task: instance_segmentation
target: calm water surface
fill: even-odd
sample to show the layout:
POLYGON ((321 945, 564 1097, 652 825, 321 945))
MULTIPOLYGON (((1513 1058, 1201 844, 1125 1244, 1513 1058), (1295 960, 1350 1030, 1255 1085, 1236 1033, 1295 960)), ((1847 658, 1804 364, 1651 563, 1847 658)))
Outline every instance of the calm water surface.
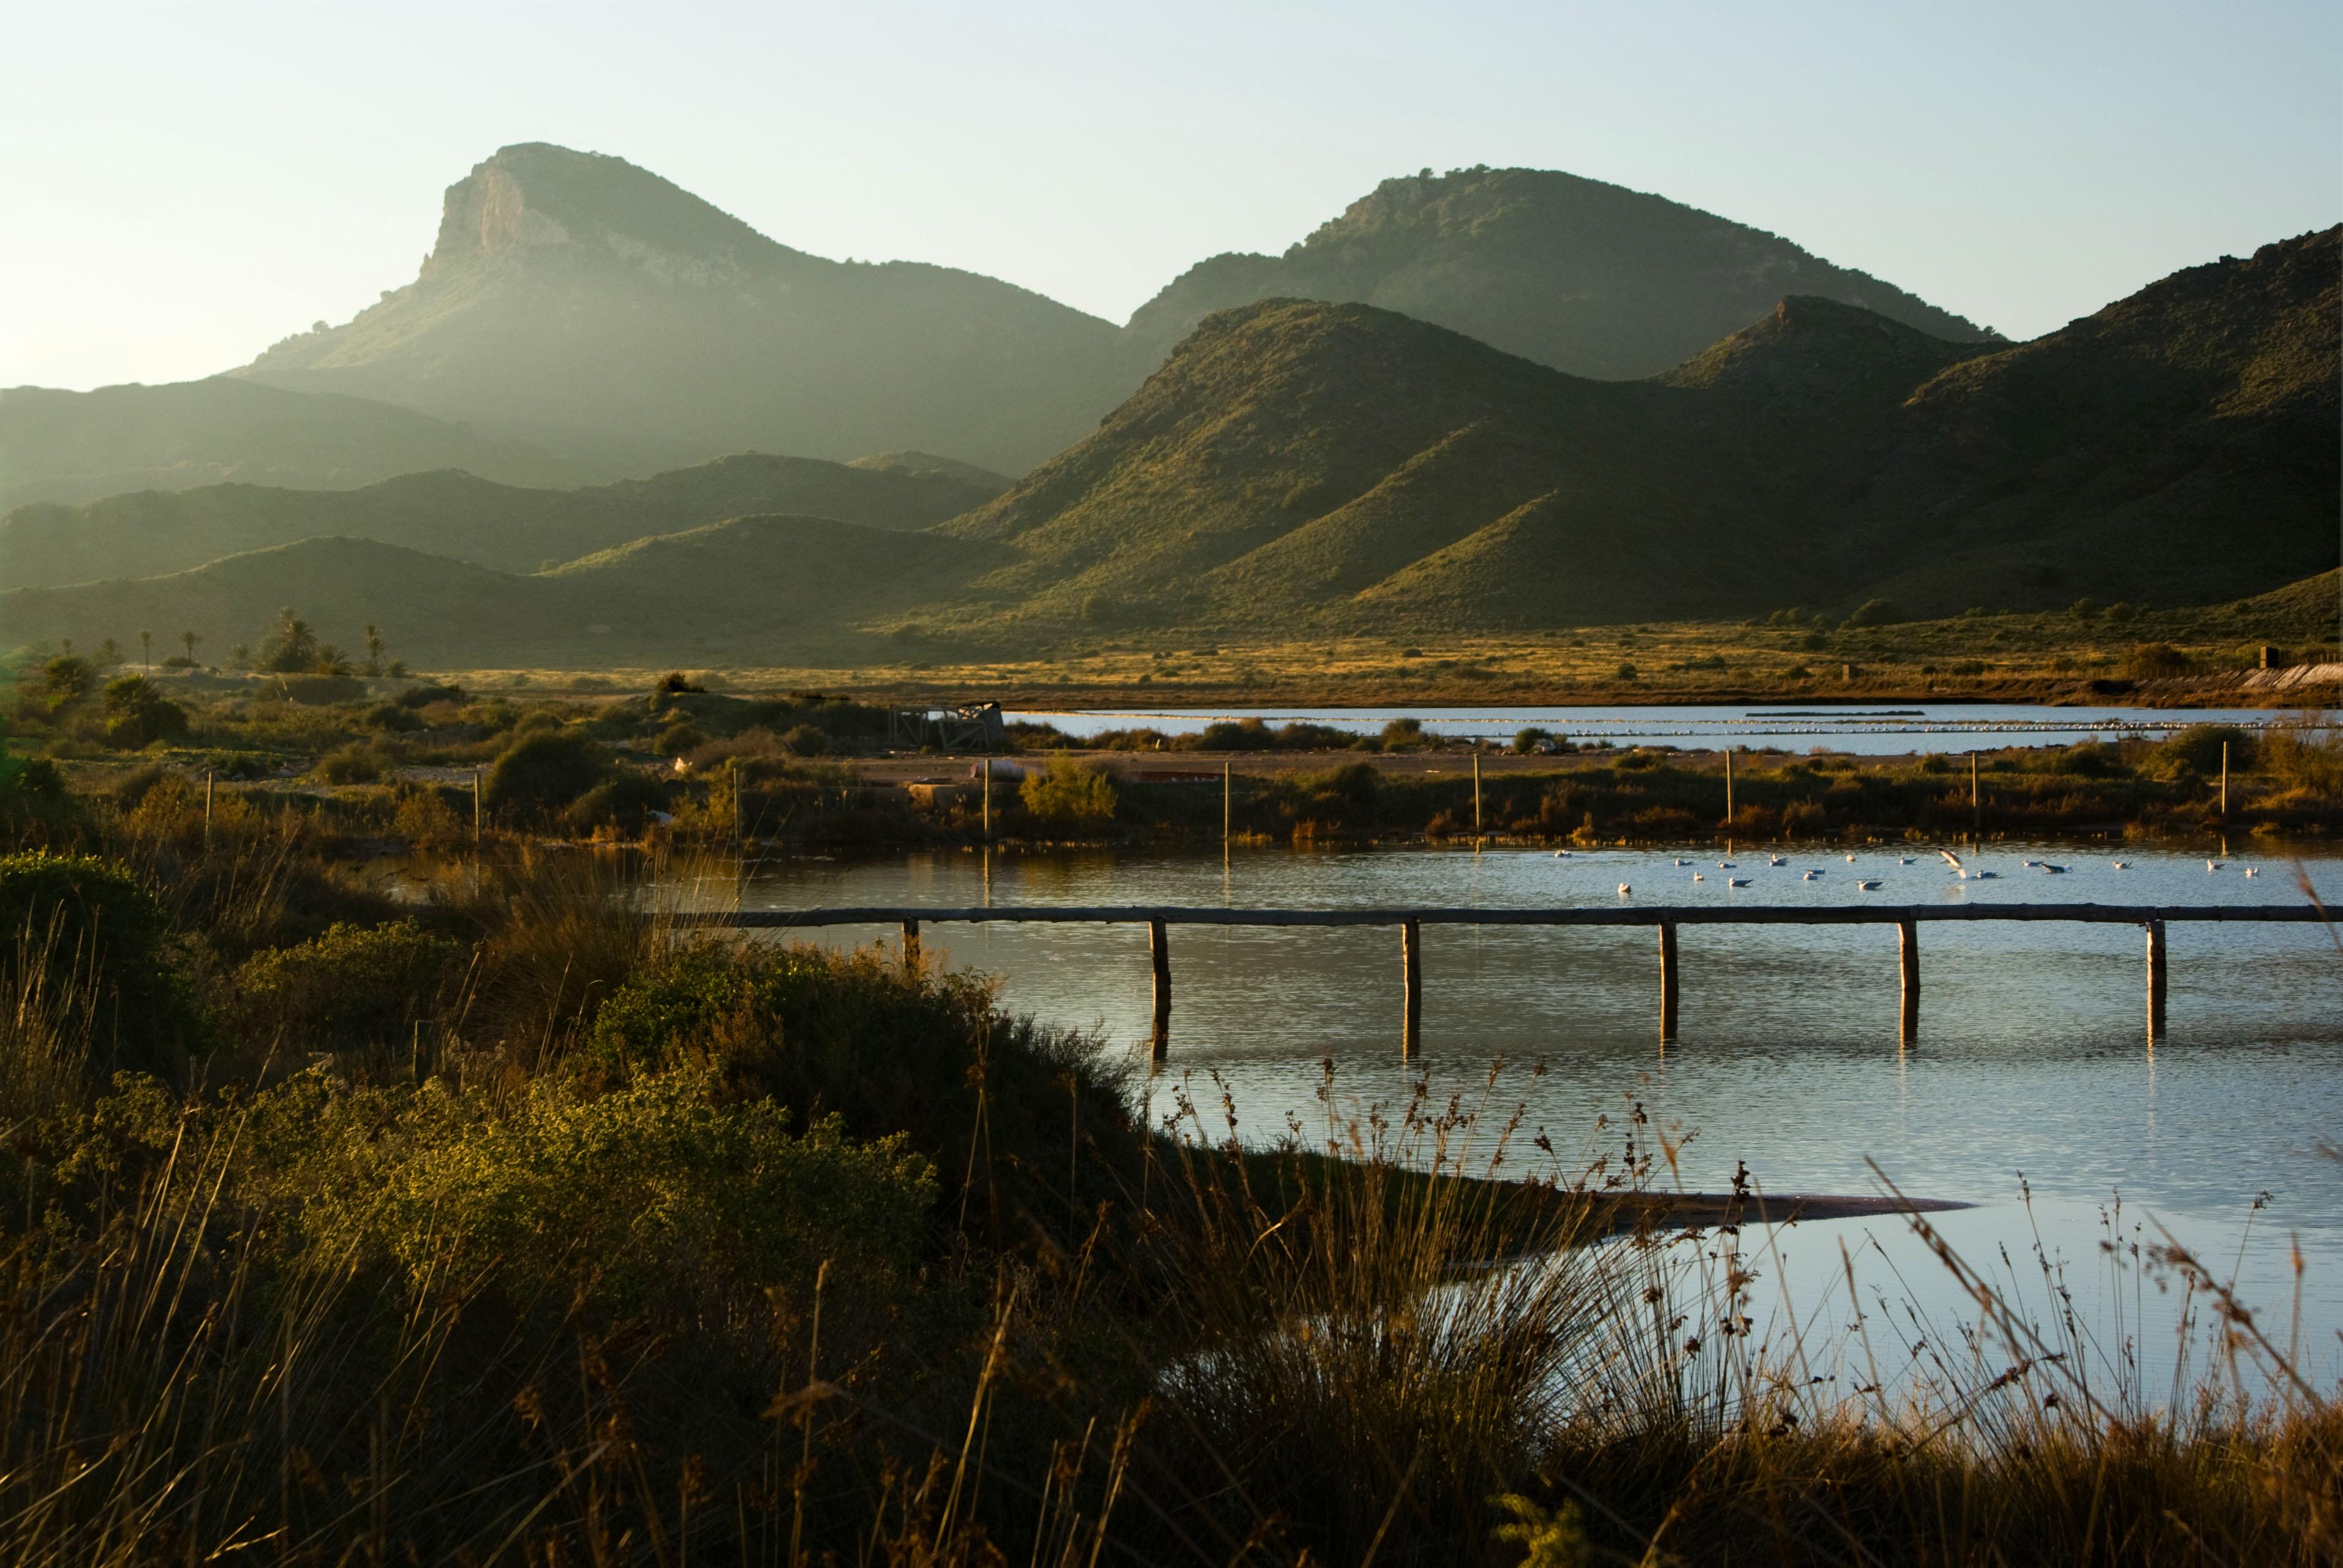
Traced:
MULTIPOLYGON (((1305 720, 1363 734, 1376 733, 1393 718, 1417 717, 1427 730, 1452 739, 1509 739, 1522 729, 1535 726, 1583 741, 1674 745, 1688 749, 1736 745, 1802 751, 1816 747, 1854 754, 1951 753, 2010 746, 2065 745, 2090 739, 2159 739, 2190 724, 2217 722, 2255 728, 2304 718, 2264 709, 2229 710, 1993 704, 1833 704, 1785 701, 1759 705, 1543 706, 1229 709, 1167 708, 1018 712, 1010 719, 1047 722, 1077 738, 1121 729, 1153 728, 1169 734, 1194 733, 1212 721, 1258 718, 1270 726, 1305 720)), ((2337 716, 2322 709, 2314 718, 2331 726, 2337 716)))
MULTIPOLYGON (((1899 1050, 1896 934, 1886 927, 1684 927, 1680 1037, 1663 1050, 1657 1036, 1655 936, 1644 930, 1425 928, 1424 1051, 1413 1068, 1398 1060, 1398 938, 1391 930, 1172 929, 1175 1009, 1168 1068, 1147 1082, 1160 1115, 1180 1084, 1215 1112, 1224 1083, 1247 1138, 1274 1140, 1294 1121, 1322 1135, 1321 1059, 1333 1058, 1342 1113, 1404 1102, 1419 1082, 1508 1115, 1516 1103, 1568 1160, 1620 1151, 1633 1106, 1677 1140, 1683 1186, 1722 1191, 1743 1161, 1771 1193, 1877 1193, 1873 1161, 1907 1193, 1978 1205, 1941 1218, 1944 1232, 1981 1265, 2006 1251, 2023 1279, 2034 1234, 2070 1265, 2087 1310, 2101 1297, 2103 1211, 2120 1197, 2125 1232, 2157 1241, 2151 1216, 2287 1320, 2295 1287, 2290 1247, 2300 1244, 2308 1360, 2331 1383, 2343 1365, 2343 1161, 2320 1147, 2343 1138, 2343 959, 2320 926, 2172 926, 2168 1033, 2150 1048, 2145 1030, 2144 938, 2134 927, 1924 924, 1921 1035, 1899 1050)), ((2299 903, 2289 861, 2233 854, 2215 871, 2200 854, 2010 843, 1970 859, 1997 879, 1964 881, 1931 852, 1901 846, 1845 852, 1741 850, 1729 873, 1708 850, 1240 850, 1229 857, 943 853, 871 860, 789 859, 762 866, 736 892, 749 909, 849 904, 1617 905, 1624 880, 1634 901, 1695 904, 1905 902, 2299 903)), ((923 932, 930 954, 1001 977, 1007 1005, 1132 1045, 1148 1029, 1151 980, 1141 927, 946 925, 923 932)), ((1843 1292, 1841 1241, 1861 1254, 1865 1283, 1955 1319, 1966 1304, 1896 1221, 1807 1223, 1774 1232, 1769 1275, 1811 1317, 1843 1292)), ((2343 896, 2343 860, 2323 856, 2302 863, 2324 899, 2343 896)), ((896 938, 892 929, 836 929, 808 935, 840 946, 896 938)), ((2153 1325, 2143 1352, 2152 1372, 2169 1359, 2153 1325)), ((693 889, 695 900, 730 902, 728 881, 693 889)), ((2177 1301, 2148 1291, 2149 1318, 2177 1301)))

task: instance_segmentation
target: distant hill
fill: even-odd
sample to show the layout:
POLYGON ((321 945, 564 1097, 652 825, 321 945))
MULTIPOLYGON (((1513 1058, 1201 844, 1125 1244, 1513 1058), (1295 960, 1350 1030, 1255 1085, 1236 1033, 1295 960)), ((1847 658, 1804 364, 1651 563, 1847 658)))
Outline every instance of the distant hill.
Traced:
POLYGON ((2018 347, 1948 343, 1852 306, 1801 297, 1663 377, 1624 385, 1566 377, 1423 323, 1364 306, 1268 301, 1212 316, 1096 434, 945 530, 1016 549, 1020 560, 975 584, 971 622, 1302 625, 1388 628, 1531 626, 1763 611, 1891 596, 1916 611, 2060 606, 2081 595, 2197 605, 2253 593, 2332 566, 2338 552, 2338 233, 2331 229, 2179 274, 2039 341, 2018 347))
POLYGON ((856 458, 847 465, 850 467, 945 475, 989 491, 988 498, 1007 490, 1014 482, 1011 478, 976 465, 922 452, 901 450, 872 454, 856 458))
POLYGON ((1212 312, 1274 297, 1367 303, 1451 328, 1543 365, 1595 379, 1637 378, 1664 370, 1758 317, 1786 295, 1814 296, 1859 307, 1944 340, 1979 340, 1994 335, 1872 276, 1824 262, 1785 238, 1655 196, 1556 171, 1476 168, 1389 179, 1280 256, 1226 253, 1194 266, 1134 314, 1117 348, 1127 363, 1149 369, 1212 312))
POLYGON ((141 489, 177 490, 229 481, 309 488, 350 488, 414 471, 457 467, 507 483, 538 486, 572 485, 614 477, 613 471, 514 441, 485 439, 465 427, 408 409, 350 396, 305 396, 228 377, 166 385, 111 387, 85 393, 32 387, 0 390, 0 512, 35 500, 67 504, 141 489))
POLYGON ((897 447, 935 451, 1018 472, 1079 437, 1118 394, 1103 378, 1116 327, 1031 292, 980 275, 913 262, 840 263, 788 248, 670 183, 618 158, 532 143, 503 148, 447 190, 437 239, 417 278, 346 324, 286 339, 236 374, 262 384, 384 399, 641 471, 748 448, 839 458, 897 447))
POLYGON ((981 505, 1007 485, 995 475, 978 481, 929 468, 892 466, 867 468, 811 459, 749 454, 629 481, 564 491, 514 487, 455 471, 414 474, 347 491, 297 490, 241 484, 121 496, 76 507, 32 505, 0 517, 0 586, 26 587, 170 574, 229 556, 323 536, 341 536, 401 546, 508 572, 526 572, 632 540, 749 514, 789 511, 889 529, 918 529, 981 505))
POLYGON ((153 633, 159 656, 186 629, 197 633, 206 660, 224 660, 236 644, 257 645, 280 608, 297 607, 327 639, 353 649, 368 622, 382 628, 393 656, 428 666, 556 663, 589 667, 665 661, 868 658, 878 642, 854 626, 857 618, 887 617, 945 592, 999 558, 999 552, 930 532, 911 533, 818 518, 752 517, 631 542, 541 574, 503 572, 375 540, 322 537, 228 557, 186 571, 144 578, 0 591, 0 649, 75 639, 88 647, 108 636, 131 648, 141 631, 153 633))

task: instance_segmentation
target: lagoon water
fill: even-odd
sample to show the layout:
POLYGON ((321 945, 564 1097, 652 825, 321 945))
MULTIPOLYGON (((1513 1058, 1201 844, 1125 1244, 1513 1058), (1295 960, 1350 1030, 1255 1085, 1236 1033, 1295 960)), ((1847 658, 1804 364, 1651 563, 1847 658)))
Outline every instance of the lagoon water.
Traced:
MULTIPOLYGON (((1363 734, 1375 733, 1393 718, 1417 717, 1427 731, 1450 739, 1509 740, 1523 728, 1538 727, 1582 742, 1668 745, 1692 749, 1732 745, 1802 751, 1815 748, 1864 755, 1966 751, 2015 746, 2066 745, 2091 739, 2159 739, 2194 723, 2220 723, 2252 728, 2298 721, 2306 716, 2265 709, 2169 709, 2009 704, 1847 704, 1785 700, 1758 705, 1547 706, 1315 708, 1149 708, 1010 713, 1010 720, 1046 722, 1078 739, 1108 730, 1151 728, 1169 735, 1195 733, 1210 722, 1256 718, 1272 728, 1290 722, 1312 722, 1363 734)), ((2331 726, 2336 714, 2321 709, 2309 717, 2331 726)))
MULTIPOLYGON (((2086 1315, 2135 1292, 2109 1289, 2101 1219, 2119 1198, 2127 1235, 2152 1246, 2165 1226, 2288 1329, 2300 1247, 2303 1358, 2330 1385, 2343 1372, 2343 954, 2322 926, 2172 926, 2168 1033, 2147 1040, 2142 933, 2131 927, 1984 923, 1922 926, 1924 990, 1919 1038, 1898 1049, 1896 936, 1890 927, 1684 927, 1680 1037, 1664 1049, 1657 1036, 1655 940, 1650 929, 1425 928, 1424 1050, 1414 1065, 1400 1061, 1398 937, 1389 930, 1172 928, 1174 1011, 1167 1067, 1135 1080, 1160 1117, 1183 1087, 1217 1131, 1224 1091, 1246 1139, 1324 1135, 1321 1060, 1332 1060, 1340 1115, 1402 1105, 1418 1090, 1525 1118, 1509 1171, 1534 1174, 1545 1159, 1524 1141, 1542 1130, 1565 1171, 1624 1144, 1635 1107, 1678 1148, 1673 1183, 1721 1191, 1743 1161, 1767 1193, 1879 1193, 1873 1163, 1906 1193, 1976 1205, 1939 1218, 1939 1229, 1973 1261, 2029 1280, 2035 1238, 2066 1264, 2086 1315)), ((1932 851, 1895 845, 1820 850, 1699 849, 1241 849, 1229 856, 950 852, 866 859, 786 859, 689 892, 690 901, 745 906, 1165 903, 1295 907, 1615 905, 1623 880, 1635 900, 1674 903, 2041 900, 2171 904, 2301 901, 2287 859, 2236 853, 2212 871, 2200 852, 2005 843, 1971 859, 1998 879, 1962 881, 1932 851)), ((922 934, 930 956, 1000 977, 1006 1005, 1133 1047, 1148 1029, 1151 976, 1142 927, 931 925, 922 934)), ((1844 1298, 1840 1244, 1856 1253, 1862 1284, 1953 1323, 1976 1312, 1899 1221, 1866 1219, 1774 1229, 1761 1274, 1814 1320, 1844 1298)), ((2127 1311, 2147 1318, 2138 1352, 2151 1381, 2168 1372, 2180 1295, 2148 1287, 2127 1311)), ((2324 899, 2343 898, 2343 859, 2323 855, 2300 863, 2324 899)), ((895 940, 893 929, 836 929, 806 934, 840 946, 895 940)))

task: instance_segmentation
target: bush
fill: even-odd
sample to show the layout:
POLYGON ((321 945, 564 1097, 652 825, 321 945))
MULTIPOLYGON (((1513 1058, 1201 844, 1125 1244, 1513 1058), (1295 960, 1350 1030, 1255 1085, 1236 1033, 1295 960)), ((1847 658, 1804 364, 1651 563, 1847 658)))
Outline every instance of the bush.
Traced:
POLYGON ((541 1081, 507 1111, 436 1080, 419 1091, 342 1095, 316 1075, 295 1081, 258 1110, 263 1139, 318 1171, 326 1183, 302 1219, 315 1241, 389 1257, 417 1282, 488 1286, 522 1310, 542 1302, 562 1310, 579 1301, 620 1316, 656 1312, 756 1311, 771 1289, 809 1302, 817 1269, 828 1259, 852 1279, 876 1283, 912 1264, 938 1191, 934 1167, 899 1134, 857 1143, 832 1115, 792 1136, 787 1111, 770 1101, 715 1104, 707 1072, 659 1074, 592 1099, 560 1082, 541 1081))
POLYGON ((189 731, 186 710, 167 698, 145 676, 128 676, 108 682, 104 696, 109 742, 126 749, 136 749, 159 740, 185 740, 189 731))
POLYGON ((323 1049, 404 1038, 411 1022, 436 1011, 443 991, 457 978, 467 953, 462 944, 407 920, 372 928, 337 922, 310 942, 256 953, 239 969, 235 980, 239 1020, 253 1034, 252 1043, 282 1040, 304 1048, 323 1049))
POLYGON ((1617 667, 1615 673, 1617 678, 1623 681, 1635 681, 1638 678, 1637 667, 1630 662, 1624 662, 1617 667))
POLYGON ((2192 725, 2167 738, 2157 749, 2162 759, 2182 765, 2204 776, 2217 775, 2221 768, 2224 743, 2228 747, 2228 764, 2232 770, 2242 771, 2254 766, 2258 749, 2253 734, 2236 726, 2209 724, 2192 725))
POLYGON ((585 736, 556 731, 538 731, 521 737, 498 759, 484 784, 484 802, 492 809, 534 815, 566 809, 608 776, 609 763, 603 750, 585 736))
POLYGON ((627 831, 639 832, 650 812, 665 810, 669 803, 668 789, 650 774, 625 769, 586 792, 568 809, 571 826, 583 832, 611 823, 627 831))
POLYGON ((2143 680, 2171 678, 2187 674, 2192 667, 2192 661, 2187 655, 2169 643, 2156 642, 2135 645, 2125 657, 2124 667, 2127 674, 2133 679, 2143 680))
POLYGON ((0 998, 15 1004, 36 988, 45 994, 79 996, 86 1001, 94 1076, 101 1081, 118 1068, 155 1070, 176 1066, 198 1037, 196 1015, 184 976, 170 959, 166 922, 161 906, 124 868, 96 858, 32 852, 0 858, 0 998))
POLYGON ((2096 599, 2086 596, 2076 600, 2068 607, 2067 613, 2075 618, 2087 620, 2096 618, 2101 614, 2101 607, 2096 599))
POLYGON ((1555 739, 1551 731, 1538 727, 1525 727, 1517 732, 1511 747, 1515 755, 1531 755, 1555 749, 1555 739))
POLYGON ((1044 822, 1078 827, 1102 824, 1112 820, 1118 799, 1111 779, 1104 769, 1061 754, 1051 757, 1041 770, 1027 776, 1021 787, 1021 798, 1027 810, 1044 822))
POLYGON ((469 836, 471 825, 470 800, 458 791, 436 785, 421 785, 402 789, 397 796, 392 826, 393 835, 413 845, 445 846, 460 842, 469 836))
POLYGON ((385 771, 386 759, 372 743, 353 741, 332 749, 320 758, 314 770, 317 777, 324 782, 338 786, 376 782, 385 771))
POLYGON ((830 739, 824 730, 812 724, 799 724, 779 737, 780 745, 794 756, 813 757, 826 755, 830 749, 830 739))
POLYGON ((653 749, 662 755, 683 756, 709 743, 709 738, 705 731, 686 719, 679 719, 662 729, 653 740, 653 749))
POLYGON ((1137 1180, 1141 1134, 1121 1098, 1120 1077, 1101 1063, 1096 1040, 1048 1031, 994 1012, 987 989, 974 977, 911 970, 874 950, 845 956, 806 946, 763 948, 706 942, 681 950, 616 990, 598 1011, 577 1067, 585 1082, 628 1083, 679 1068, 719 1072, 728 1092, 840 1115, 849 1136, 872 1139, 900 1131, 938 1161, 950 1199, 967 1196, 960 1184, 972 1175, 980 1211, 992 1205, 991 1181, 1010 1211, 1031 1204, 1036 1218, 1065 1214, 1064 1174, 1073 1144, 1137 1180), (970 1168, 970 1151, 981 1140, 996 1175, 970 1168), (974 1117, 980 1093, 986 1114, 980 1130, 974 1117))
POLYGON ((1380 734, 1379 740, 1383 750, 1391 751, 1433 748, 1438 745, 1437 736, 1425 734, 1422 719, 1410 717, 1395 718, 1386 723, 1380 734))
POLYGON ((1880 627, 1906 622, 1911 618, 1900 604, 1891 599, 1875 598, 1863 603, 1846 618, 1845 625, 1851 628, 1880 627))
POLYGON ((368 728, 392 733, 406 733, 419 730, 427 726, 414 707, 394 702, 377 705, 367 712, 362 721, 368 728))

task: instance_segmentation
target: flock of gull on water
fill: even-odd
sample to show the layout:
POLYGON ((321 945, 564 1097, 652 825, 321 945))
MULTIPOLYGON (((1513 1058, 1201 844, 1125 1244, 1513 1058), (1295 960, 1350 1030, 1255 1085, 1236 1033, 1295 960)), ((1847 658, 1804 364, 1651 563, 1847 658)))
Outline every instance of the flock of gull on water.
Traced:
MULTIPOLYGON (((1955 851, 1940 849, 1938 853, 1961 880, 1997 880, 1999 872, 1969 867, 1955 851)), ((2039 859, 2026 859, 2024 866, 2051 875, 2066 875, 2073 868, 2039 859)), ((1865 893, 1878 890, 1883 885, 1884 878, 1856 879, 1855 889, 1865 893)), ((1800 879, 1811 883, 1824 879, 1827 873, 1823 869, 1805 869, 1800 879)), ((1725 879, 1727 887, 1736 889, 1751 886, 1752 878, 1729 876, 1725 879)), ((1767 867, 1776 869, 1788 867, 1787 856, 1768 855, 1767 867)), ((2208 859, 2205 863, 2207 873, 2225 869, 2226 861, 2208 859)), ((1737 861, 1718 860, 1717 869, 1729 872, 1738 869, 1737 861)), ((2132 869, 2133 862, 2117 859, 2111 868, 2118 872, 2132 869)), ((1623 880, 1617 887, 1619 897, 1632 896, 1633 885, 1623 880)), ((1674 863, 1676 868, 1690 868, 1694 862, 1686 857, 1676 857, 1674 863)), ((1898 856, 1899 865, 1914 865, 1917 856, 1898 856)), ((1554 859, 1572 859, 1572 850, 1556 849, 1554 859)), ((2247 867, 2242 872, 2247 878, 2258 877, 2258 868, 2247 867)), ((1694 882, 1705 881, 1705 873, 1695 869, 1691 879, 1694 882)), ((1848 863, 1855 862, 1857 856, 1850 852, 1844 857, 1848 863)))

